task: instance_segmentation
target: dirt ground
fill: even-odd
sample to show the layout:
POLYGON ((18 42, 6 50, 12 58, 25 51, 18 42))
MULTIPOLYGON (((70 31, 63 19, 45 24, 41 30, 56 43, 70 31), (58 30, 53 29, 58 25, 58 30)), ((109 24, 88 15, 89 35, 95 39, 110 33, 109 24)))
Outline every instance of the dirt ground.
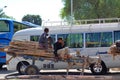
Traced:
POLYGON ((25 75, 21 76, 16 76, 15 78, 13 77, 12 76, 7 78, 8 79, 14 80, 12 79, 19 80, 25 80, 23 79, 28 80, 26 79, 31 80, 120 80, 119 75, 118 77, 106 76, 91 76, 77 75, 67 75, 69 76, 65 75, 25 75))

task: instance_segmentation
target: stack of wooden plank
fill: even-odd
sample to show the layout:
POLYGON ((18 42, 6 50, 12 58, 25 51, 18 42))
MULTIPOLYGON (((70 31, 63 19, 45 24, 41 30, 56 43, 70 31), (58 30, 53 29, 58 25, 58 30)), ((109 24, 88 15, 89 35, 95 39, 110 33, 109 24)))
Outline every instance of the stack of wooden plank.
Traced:
MULTIPOLYGON (((5 52, 7 52, 7 54, 14 55, 19 55, 17 56, 22 55, 28 55, 40 57, 54 57, 54 54, 53 53, 46 50, 47 49, 42 49, 39 47, 39 43, 38 42, 28 41, 14 41, 16 42, 11 42, 9 46, 8 47, 4 49, 5 52)), ((3 49, 1 49, 2 50, 3 52, 3 49)))
POLYGON ((114 60, 115 58, 115 56, 120 55, 120 47, 117 47, 116 44, 112 44, 114 45, 111 45, 108 51, 108 53, 112 55, 113 57, 114 60))
POLYGON ((4 48, 0 48, 0 51, 3 52, 4 52, 4 48))

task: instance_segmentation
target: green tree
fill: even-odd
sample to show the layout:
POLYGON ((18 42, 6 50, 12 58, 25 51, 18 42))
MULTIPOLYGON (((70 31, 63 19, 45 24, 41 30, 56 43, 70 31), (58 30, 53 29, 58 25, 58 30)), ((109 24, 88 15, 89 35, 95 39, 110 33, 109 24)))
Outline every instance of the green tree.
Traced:
POLYGON ((26 21, 31 22, 31 23, 36 24, 41 26, 42 22, 42 20, 40 16, 38 15, 32 15, 29 14, 25 15, 22 19, 22 21, 26 21))
MULTIPOLYGON (((73 15, 75 20, 85 19, 89 19, 104 18, 109 18, 118 17, 119 19, 120 15, 120 0, 73 0, 73 15)), ((69 20, 71 15, 71 4, 70 2, 72 1, 68 0, 62 0, 64 5, 64 6, 61 10, 61 11, 60 15, 62 19, 66 19, 69 20)))
POLYGON ((3 11, 3 9, 0 9, 0 18, 9 18, 14 20, 16 19, 11 16, 7 16, 3 11))
POLYGON ((4 14, 3 9, 0 9, 0 18, 4 16, 4 14))

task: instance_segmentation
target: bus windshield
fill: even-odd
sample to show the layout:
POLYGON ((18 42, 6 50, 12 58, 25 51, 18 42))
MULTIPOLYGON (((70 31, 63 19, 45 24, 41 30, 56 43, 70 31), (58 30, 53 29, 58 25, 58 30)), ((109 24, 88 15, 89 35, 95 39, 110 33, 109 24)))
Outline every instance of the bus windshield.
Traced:
POLYGON ((24 29, 34 27, 32 26, 23 24, 23 23, 18 22, 14 22, 13 24, 14 28, 14 32, 24 29))
POLYGON ((9 32, 10 31, 8 22, 3 20, 4 21, 0 21, 0 32, 9 32))

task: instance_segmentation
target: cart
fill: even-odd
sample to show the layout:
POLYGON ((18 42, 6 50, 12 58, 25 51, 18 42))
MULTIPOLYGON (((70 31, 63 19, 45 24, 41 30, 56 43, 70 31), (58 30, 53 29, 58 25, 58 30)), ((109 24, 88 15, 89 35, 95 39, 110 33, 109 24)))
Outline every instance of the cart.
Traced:
MULTIPOLYGON (((59 56, 59 58, 57 59, 54 57, 53 50, 48 48, 47 50, 43 49, 40 48, 37 42, 29 41, 14 41, 16 42, 11 42, 10 45, 4 48, 0 48, 0 51, 7 52, 8 55, 11 55, 11 58, 9 60, 8 59, 6 63, 8 64, 13 58, 17 58, 19 56, 32 56, 32 64, 26 67, 25 72, 25 74, 32 75, 38 74, 39 73, 39 69, 35 64, 36 58, 41 58, 47 60, 56 61, 54 62, 61 61, 66 62, 68 63, 68 67, 66 68, 67 72, 67 76, 68 75, 69 69, 73 66, 75 65, 83 67, 82 68, 82 73, 81 71, 82 76, 84 73, 84 69, 94 63, 98 65, 98 67, 101 62, 100 56, 98 57, 92 58, 88 56, 81 56, 79 51, 76 51, 75 55, 73 56, 74 55, 70 55, 68 48, 64 48, 59 50, 58 52, 59 56)), ((24 64, 23 62, 22 64, 24 64)))

